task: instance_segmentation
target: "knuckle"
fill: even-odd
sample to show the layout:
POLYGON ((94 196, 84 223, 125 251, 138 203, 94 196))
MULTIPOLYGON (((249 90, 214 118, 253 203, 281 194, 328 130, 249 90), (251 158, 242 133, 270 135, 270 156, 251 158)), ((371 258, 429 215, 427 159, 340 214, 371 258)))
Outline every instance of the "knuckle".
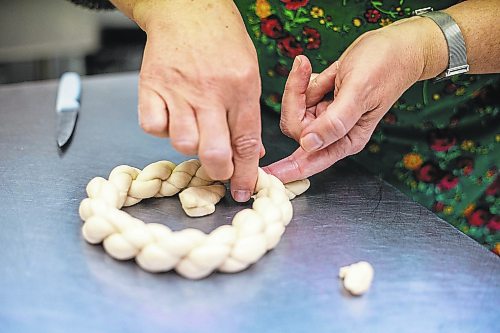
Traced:
POLYGON ((344 157, 357 154, 363 150, 368 140, 363 137, 359 137, 351 138, 351 136, 350 135, 346 135, 342 140, 343 140, 341 147, 342 147, 342 153, 344 157))
POLYGON ((279 124, 280 129, 282 133, 289 137, 290 137, 291 133, 291 132, 286 120, 282 118, 281 117, 279 124))
POLYGON ((312 90, 320 88, 320 85, 318 81, 318 77, 316 77, 310 81, 309 88, 314 89, 312 90))
POLYGON ((206 91, 214 90, 218 86, 220 82, 224 80, 224 76, 222 74, 212 73, 204 73, 206 74, 199 75, 196 79, 196 84, 206 91))
POLYGON ((182 81, 187 79, 187 74, 181 69, 175 67, 169 66, 159 65, 150 66, 147 70, 141 70, 139 76, 139 85, 146 86, 155 86, 159 85, 163 86, 167 88, 175 85, 182 81))
POLYGON ((234 139, 233 142, 234 151, 237 156, 243 159, 249 159, 253 158, 259 154, 260 150, 260 140, 252 136, 242 136, 234 139))
POLYGON ((336 77, 334 84, 334 97, 337 97, 339 91, 340 85, 340 79, 337 79, 336 77))
POLYGON ((303 179, 312 175, 310 173, 309 171, 308 173, 304 166, 297 160, 296 156, 292 155, 290 157, 290 162, 292 166, 296 168, 299 177, 297 178, 303 179))
POLYGON ((327 112, 328 113, 325 113, 327 123, 326 124, 328 131, 330 131, 334 136, 339 138, 345 136, 347 133, 347 128, 345 124, 339 117, 335 117, 331 115, 327 112))
POLYGON ((260 96, 261 89, 260 78, 258 69, 251 66, 247 68, 231 69, 223 69, 219 71, 197 73, 193 80, 195 82, 195 86, 204 91, 210 92, 219 96, 219 97, 223 96, 227 93, 226 90, 229 89, 236 91, 244 91, 245 93, 260 96))
POLYGON ((339 160, 351 155, 352 143, 350 136, 346 136, 339 140, 339 144, 337 145, 337 149, 331 152, 333 156, 330 156, 336 160, 339 160))
POLYGON ((351 153, 350 155, 358 154, 359 153, 363 150, 366 145, 366 142, 363 140, 354 140, 356 141, 352 141, 351 149, 351 153))
POLYGON ((141 70, 139 74, 139 84, 150 82, 153 82, 161 80, 168 76, 166 72, 166 70, 164 66, 154 65, 155 66, 151 66, 146 70, 141 70))
POLYGON ((295 126, 291 126, 288 121, 284 120, 280 120, 279 126, 282 133, 286 136, 296 141, 298 141, 298 137, 300 136, 300 129, 295 126))
POLYGON ((326 150, 327 154, 327 160, 332 164, 346 156, 344 153, 344 149, 343 149, 342 145, 337 145, 339 146, 335 149, 328 149, 326 150))
POLYGON ((248 83, 258 79, 259 77, 259 71, 257 67, 253 66, 247 66, 243 68, 241 68, 237 71, 232 73, 232 76, 236 82, 240 83, 243 82, 248 83))

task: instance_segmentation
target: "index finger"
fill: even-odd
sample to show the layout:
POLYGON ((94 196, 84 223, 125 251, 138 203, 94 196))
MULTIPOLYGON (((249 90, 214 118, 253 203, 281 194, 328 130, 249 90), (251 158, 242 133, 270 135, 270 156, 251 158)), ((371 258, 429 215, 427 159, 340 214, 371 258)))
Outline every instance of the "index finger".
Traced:
POLYGON ((336 76, 338 71, 339 62, 336 61, 322 72, 317 75, 312 79, 306 92, 306 107, 310 107, 315 105, 324 99, 325 95, 333 91, 334 89, 336 76))
POLYGON ((288 136, 296 140, 299 139, 302 128, 301 124, 305 116, 306 108, 306 92, 309 85, 310 79, 312 72, 312 67, 307 57, 299 55, 295 58, 292 69, 287 79, 284 90, 282 102, 280 126, 283 133, 288 136))

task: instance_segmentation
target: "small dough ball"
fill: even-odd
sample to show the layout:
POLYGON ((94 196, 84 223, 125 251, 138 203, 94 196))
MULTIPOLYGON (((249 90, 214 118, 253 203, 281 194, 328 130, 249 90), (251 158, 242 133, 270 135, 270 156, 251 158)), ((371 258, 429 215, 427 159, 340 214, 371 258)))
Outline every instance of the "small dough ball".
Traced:
POLYGON ((374 274, 374 270, 371 264, 365 261, 360 261, 362 262, 355 263, 348 266, 341 267, 339 271, 339 276, 343 281, 344 288, 352 294, 352 295, 359 296, 363 294, 368 291, 371 285, 373 278, 374 274))

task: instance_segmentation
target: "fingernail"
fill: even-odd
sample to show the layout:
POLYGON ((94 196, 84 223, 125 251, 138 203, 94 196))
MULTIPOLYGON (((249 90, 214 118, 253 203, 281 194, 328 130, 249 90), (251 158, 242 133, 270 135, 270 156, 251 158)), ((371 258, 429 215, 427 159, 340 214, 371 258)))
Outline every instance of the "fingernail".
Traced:
POLYGON ((245 202, 249 200, 251 195, 250 191, 241 190, 237 190, 233 192, 233 197, 235 201, 240 202, 245 202))
POLYGON ((301 64, 301 60, 299 56, 296 56, 293 63, 292 70, 296 70, 300 65, 301 64))
POLYGON ((322 147, 323 143, 321 139, 317 134, 313 133, 310 133, 301 138, 300 143, 301 147, 308 152, 316 151, 317 150, 322 147))

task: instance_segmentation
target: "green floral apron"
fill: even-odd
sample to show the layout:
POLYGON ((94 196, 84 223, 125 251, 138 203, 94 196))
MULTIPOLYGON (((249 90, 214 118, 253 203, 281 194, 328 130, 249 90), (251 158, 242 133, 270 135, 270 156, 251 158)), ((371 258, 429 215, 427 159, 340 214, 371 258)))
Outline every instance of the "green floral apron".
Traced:
MULTIPOLYGON (((500 255, 500 181, 498 175, 500 156, 499 102, 500 88, 499 75, 485 75, 481 76, 463 75, 438 83, 427 81, 416 83, 396 102, 383 119, 364 150, 353 158, 431 210, 466 234, 483 244, 496 253, 500 255)), ((304 54, 311 60, 315 72, 320 72, 339 57, 344 50, 362 33, 390 24, 399 19, 409 17, 414 9, 430 6, 437 10, 449 7, 458 1, 407 1, 403 0, 381 1, 341 0, 241 0, 236 1, 258 53, 263 87, 263 103, 278 112, 285 82, 295 55, 304 54)))

